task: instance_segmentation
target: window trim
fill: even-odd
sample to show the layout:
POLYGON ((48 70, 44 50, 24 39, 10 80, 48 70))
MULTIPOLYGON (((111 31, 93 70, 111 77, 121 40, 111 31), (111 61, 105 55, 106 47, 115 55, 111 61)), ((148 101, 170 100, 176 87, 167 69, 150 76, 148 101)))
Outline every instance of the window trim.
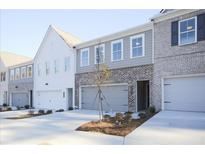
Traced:
POLYGON ((18 67, 14 69, 15 71, 15 80, 20 80, 21 78, 21 69, 18 67), (17 70, 19 70, 18 74, 19 73, 18 79, 17 76, 17 70))
POLYGON ((94 64, 97 64, 96 59, 96 51, 97 47, 103 47, 103 62, 99 63, 100 64, 106 63, 105 62, 105 44, 99 44, 101 45, 96 45, 94 48, 94 64))
POLYGON ((27 65, 26 71, 27 70, 26 74, 27 78, 32 78, 33 76, 33 65, 27 65), (29 76, 29 71, 28 73, 29 67, 31 67, 31 76, 29 76))
POLYGON ((23 66, 20 68, 21 70, 20 69, 21 79, 23 79, 27 78, 27 68, 26 66, 23 66), (25 72, 25 76, 23 78, 22 74, 23 76, 22 72, 23 74, 23 69, 25 69, 26 71, 25 72))
POLYGON ((70 63, 70 56, 66 56, 65 58, 64 56, 64 72, 68 72, 69 71, 70 63), (67 63, 68 65, 69 66, 66 65, 67 63), (67 68, 67 69, 66 70, 66 68, 67 68))
POLYGON ((89 52, 90 52, 89 48, 84 48, 80 50, 80 67, 85 67, 90 65, 90 61, 89 52), (87 51, 88 53, 88 61, 87 65, 83 65, 82 62, 82 53, 84 52, 87 51))
POLYGON ((123 55, 124 57, 123 52, 123 39, 119 39, 119 40, 112 41, 111 44, 111 62, 120 61, 124 59, 123 55), (121 59, 114 60, 113 57, 113 45, 116 43, 121 43, 121 59))
POLYGON ((14 81, 15 79, 15 69, 10 69, 9 74, 9 79, 10 81, 14 81), (13 78, 10 77, 12 77, 11 73, 12 74, 13 71, 13 78))
POLYGON ((179 39, 178 44, 180 46, 192 44, 197 42, 197 16, 195 16, 193 17, 181 20, 178 22, 178 41, 179 39), (190 19, 195 19, 195 38, 194 42, 181 44, 181 39, 180 41, 181 38, 181 34, 180 36, 181 32, 180 26, 181 22, 183 22, 188 20, 192 20, 190 19))
POLYGON ((142 57, 146 56, 145 55, 145 34, 144 33, 142 34, 135 35, 130 37, 130 58, 132 59, 142 57), (139 38, 142 37, 142 55, 140 56, 133 57, 132 52, 132 40, 138 38, 139 38))

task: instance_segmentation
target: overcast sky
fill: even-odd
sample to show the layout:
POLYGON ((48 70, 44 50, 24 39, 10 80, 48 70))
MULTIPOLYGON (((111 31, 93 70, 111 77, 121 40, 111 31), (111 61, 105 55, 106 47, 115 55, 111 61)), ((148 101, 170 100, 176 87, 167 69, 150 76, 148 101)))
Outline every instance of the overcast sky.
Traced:
POLYGON ((49 25, 52 24, 59 28, 76 36, 80 38, 85 41, 108 34, 122 30, 148 22, 150 17, 158 13, 161 10, 0 10, 0 50, 7 51, 31 57, 34 57, 43 38, 46 32, 49 25))

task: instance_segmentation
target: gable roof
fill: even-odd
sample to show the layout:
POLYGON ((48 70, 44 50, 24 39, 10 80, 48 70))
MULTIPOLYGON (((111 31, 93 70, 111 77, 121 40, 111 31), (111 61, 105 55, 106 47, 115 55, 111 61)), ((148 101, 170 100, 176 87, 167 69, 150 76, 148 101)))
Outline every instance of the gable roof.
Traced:
POLYGON ((15 54, 10 52, 0 51, 0 59, 5 67, 8 67, 22 63, 32 60, 32 58, 20 55, 15 54))
POLYGON ((57 34, 71 47, 73 47, 77 44, 81 43, 82 42, 78 37, 74 36, 73 35, 58 28, 52 25, 50 25, 52 29, 54 29, 57 34))

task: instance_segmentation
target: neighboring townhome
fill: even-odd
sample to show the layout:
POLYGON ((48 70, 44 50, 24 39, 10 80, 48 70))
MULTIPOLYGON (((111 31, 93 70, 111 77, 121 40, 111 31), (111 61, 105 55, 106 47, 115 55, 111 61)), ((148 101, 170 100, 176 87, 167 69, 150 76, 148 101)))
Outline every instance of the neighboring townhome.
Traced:
POLYGON ((96 69, 97 59, 99 57, 99 63, 105 65, 111 70, 111 75, 109 79, 102 86, 102 91, 104 96, 103 103, 103 107, 105 111, 131 111, 135 112, 143 110, 150 106, 151 100, 151 92, 152 87, 153 59, 152 51, 153 47, 153 30, 152 23, 148 23, 126 30, 89 41, 76 45, 76 67, 75 86, 76 106, 80 106, 78 107, 82 109, 98 110, 98 104, 96 99, 97 91, 95 79, 95 73, 96 69), (97 55, 99 50, 99 56, 97 55))
POLYGON ((4 103, 8 105, 9 105, 8 85, 9 79, 8 67, 24 62, 30 60, 30 58, 24 56, 18 55, 8 52, 0 51, 0 105, 3 105, 4 103))
POLYGON ((15 107, 25 107, 26 105, 30 107, 32 107, 33 101, 33 61, 30 61, 9 67, 9 79, 8 90, 10 106, 15 107))
POLYGON ((67 110, 72 107, 74 107, 74 92, 75 86, 74 88, 75 64, 75 52, 73 46, 80 42, 80 40, 72 35, 54 27, 55 26, 49 26, 44 38, 34 59, 34 108, 57 109, 62 109, 67 110))
POLYGON ((193 111, 198 111, 205 112, 205 10, 167 10, 169 11, 164 11, 159 15, 155 16, 152 20, 154 24, 154 37, 155 43, 154 54, 154 58, 153 99, 153 104, 159 109, 170 110, 193 111))

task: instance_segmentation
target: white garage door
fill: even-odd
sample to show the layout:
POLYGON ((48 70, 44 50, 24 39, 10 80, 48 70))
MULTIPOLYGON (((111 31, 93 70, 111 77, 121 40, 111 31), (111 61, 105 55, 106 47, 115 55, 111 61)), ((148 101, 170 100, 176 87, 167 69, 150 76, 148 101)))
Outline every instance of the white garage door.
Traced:
POLYGON ((37 92, 38 108, 53 109, 66 109, 66 102, 64 100, 63 96, 62 91, 39 91, 37 92))
POLYGON ((29 105, 29 94, 27 93, 12 93, 11 97, 12 95, 12 106, 15 106, 18 107, 16 106, 23 107, 26 105, 29 105))
MULTIPOLYGON (((128 111, 128 86, 126 85, 114 85, 110 86, 102 86, 102 91, 105 97, 103 100, 103 109, 106 111, 128 111)), ((82 106, 82 108, 85 109, 98 110, 98 101, 96 98, 97 92, 97 88, 95 87, 83 87, 81 91, 81 96, 82 102, 81 100, 82 106)))
POLYGON ((190 111, 194 111, 205 112, 205 76, 199 76, 197 77, 178 78, 166 79, 164 81, 164 106, 165 110, 175 110, 190 111))

